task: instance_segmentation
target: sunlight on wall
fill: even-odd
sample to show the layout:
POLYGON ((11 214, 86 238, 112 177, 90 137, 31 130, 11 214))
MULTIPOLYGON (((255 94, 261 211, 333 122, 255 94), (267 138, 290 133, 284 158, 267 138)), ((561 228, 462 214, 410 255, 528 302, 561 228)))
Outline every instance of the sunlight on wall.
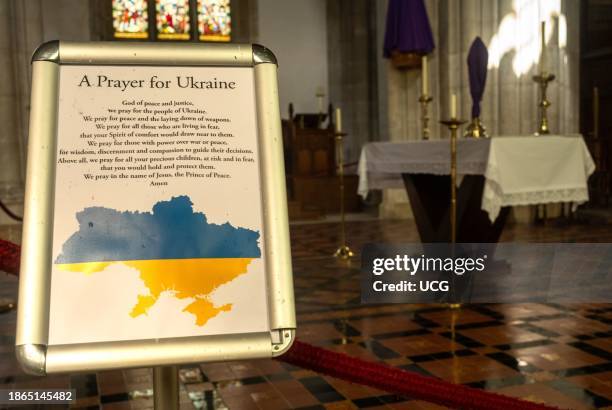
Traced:
POLYGON ((513 11, 505 16, 500 23, 497 33, 491 38, 489 46, 489 68, 499 68, 501 60, 505 54, 514 51, 515 53, 512 63, 514 73, 518 76, 525 74, 530 70, 532 66, 538 64, 541 54, 540 21, 546 21, 545 43, 549 43, 555 30, 558 29, 558 40, 559 48, 565 48, 567 41, 567 24, 565 15, 561 13, 561 0, 513 0, 513 11))

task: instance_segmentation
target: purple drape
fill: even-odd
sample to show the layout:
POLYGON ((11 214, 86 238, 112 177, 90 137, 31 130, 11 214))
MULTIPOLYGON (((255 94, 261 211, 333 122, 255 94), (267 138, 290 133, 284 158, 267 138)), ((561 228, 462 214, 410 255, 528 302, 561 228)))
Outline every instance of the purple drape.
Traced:
POLYGON ((429 54, 435 47, 432 33, 426 9, 423 0, 389 0, 387 14, 386 29, 384 43, 384 57, 389 58, 393 50, 405 53, 412 52, 423 54, 429 54))
POLYGON ((480 104, 484 91, 486 82, 488 61, 488 52, 486 47, 480 37, 476 37, 469 50, 467 59, 470 88, 470 92, 473 100, 472 111, 472 118, 479 117, 481 109, 480 104))

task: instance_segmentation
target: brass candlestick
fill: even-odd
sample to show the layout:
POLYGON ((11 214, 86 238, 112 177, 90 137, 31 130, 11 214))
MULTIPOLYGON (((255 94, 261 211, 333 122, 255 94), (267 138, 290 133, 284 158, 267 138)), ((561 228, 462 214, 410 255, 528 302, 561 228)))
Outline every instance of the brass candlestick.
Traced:
MULTIPOLYGON (((451 241, 452 245, 451 250, 453 258, 455 255, 455 245, 457 237, 457 190, 456 186, 457 180, 457 133, 459 126, 466 123, 467 121, 451 118, 452 119, 440 122, 450 129, 450 167, 451 185, 450 189, 451 193, 451 210, 450 214, 451 232, 451 241)), ((451 309, 457 309, 461 308, 461 303, 449 303, 448 306, 451 309)))
POLYGON ((343 148, 343 137, 348 134, 340 132, 336 132, 335 137, 337 157, 338 159, 338 174, 339 178, 340 200, 341 228, 341 246, 335 251, 334 256, 343 260, 348 260, 354 256, 354 254, 347 244, 346 237, 345 221, 344 196, 345 187, 344 184, 344 171, 343 148))
POLYGON ((539 103, 539 124, 538 129, 535 135, 546 135, 550 133, 549 126, 548 127, 547 109, 551 106, 551 102, 547 100, 547 91, 548 83, 555 79, 555 75, 544 72, 541 73, 532 77, 535 82, 539 84, 541 99, 539 103))
POLYGON ((474 117, 468 126, 465 133, 464 132, 464 137, 481 138, 487 138, 489 137, 484 126, 481 122, 480 117, 474 117))
POLYGON ((325 96, 323 89, 319 87, 315 95, 317 99, 318 103, 318 107, 317 128, 321 128, 325 115, 323 111, 323 100, 325 96))
POLYGON ((456 188, 457 176, 457 131, 460 125, 465 124, 467 121, 456 119, 458 118, 452 118, 449 120, 441 121, 441 123, 447 126, 450 131, 450 162, 451 170, 450 168, 451 184, 451 203, 450 201, 451 209, 450 219, 451 225, 451 243, 456 243, 456 235, 457 225, 456 214, 457 202, 456 198, 457 192, 456 188))
POLYGON ((419 101, 421 105, 421 118, 423 130, 422 136, 423 140, 428 140, 430 136, 430 131, 428 127, 429 118, 428 115, 428 105, 433 99, 432 97, 426 94, 420 95, 419 101))

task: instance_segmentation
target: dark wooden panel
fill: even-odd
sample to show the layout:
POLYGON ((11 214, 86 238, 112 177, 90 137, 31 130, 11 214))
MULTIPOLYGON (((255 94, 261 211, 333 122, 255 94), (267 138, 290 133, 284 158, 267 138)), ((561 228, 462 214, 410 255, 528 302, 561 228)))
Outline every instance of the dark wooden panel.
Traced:
POLYGON ((581 4, 581 40, 580 89, 580 131, 586 138, 587 144, 596 163, 597 168, 595 173, 589 180, 590 197, 592 206, 609 206, 612 188, 612 179, 609 174, 612 167, 612 116, 607 114, 612 111, 612 76, 610 76, 610 67, 612 67, 612 0, 583 0, 581 4), (599 94, 599 104, 598 139, 594 138, 595 121, 594 116, 594 87, 597 87, 599 94))

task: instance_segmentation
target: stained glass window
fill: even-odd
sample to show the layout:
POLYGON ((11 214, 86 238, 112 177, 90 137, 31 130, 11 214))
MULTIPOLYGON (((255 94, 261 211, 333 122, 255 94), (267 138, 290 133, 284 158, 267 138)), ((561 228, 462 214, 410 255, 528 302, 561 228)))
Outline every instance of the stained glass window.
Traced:
POLYGON ((148 38, 148 27, 147 4, 147 0, 113 0, 112 7, 114 34, 115 38, 135 38, 144 39, 148 38))
POLYGON ((231 26, 230 0, 112 0, 112 9, 114 33, 114 37, 120 39, 137 39, 170 40, 204 41, 227 42, 231 41, 231 26))
POLYGON ((198 30, 200 40, 207 41, 230 41, 231 37, 231 27, 230 0, 198 0, 198 30))
POLYGON ((189 0, 156 0, 157 24, 157 37, 160 39, 185 40, 189 40, 190 38, 189 0))

